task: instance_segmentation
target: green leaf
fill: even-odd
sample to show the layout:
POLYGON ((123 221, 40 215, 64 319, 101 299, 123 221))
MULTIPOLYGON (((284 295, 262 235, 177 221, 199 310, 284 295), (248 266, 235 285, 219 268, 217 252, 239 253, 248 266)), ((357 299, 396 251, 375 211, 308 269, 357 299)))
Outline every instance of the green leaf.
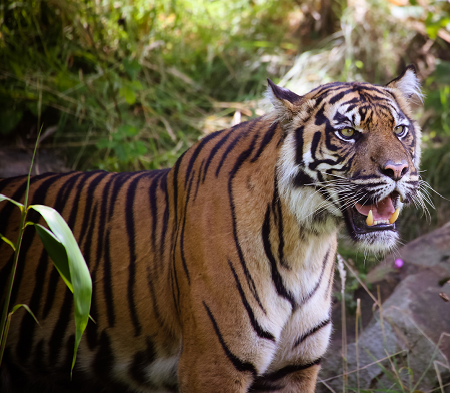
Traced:
POLYGON ((137 131, 136 127, 128 125, 129 124, 123 124, 118 127, 117 133, 125 137, 126 136, 134 136, 138 134, 138 129, 137 131))
POLYGON ((16 250, 15 246, 10 240, 5 237, 0 233, 0 239, 2 240, 11 246, 14 251, 16 250))
POLYGON ((142 83, 138 80, 134 80, 130 82, 129 86, 134 90, 142 90, 143 88, 142 83))
POLYGON ((148 150, 144 142, 139 140, 137 141, 136 142, 136 147, 135 152, 136 150, 136 155, 141 156, 145 155, 148 151, 148 150))
POLYGON ((23 204, 22 204, 7 197, 3 194, 0 194, 0 202, 4 201, 5 200, 9 201, 10 202, 11 202, 17 206, 22 210, 23 210, 23 204))
POLYGON ((126 85, 119 89, 119 95, 125 98, 125 101, 130 105, 134 104, 136 100, 136 96, 134 90, 129 87, 129 86, 126 85))
POLYGON ((36 317, 29 307, 28 305, 24 304, 19 304, 15 305, 9 314, 10 317, 14 312, 15 312, 21 307, 25 308, 28 312, 31 315, 38 325, 40 325, 36 317))
POLYGON ((68 259, 66 250, 62 243, 57 239, 53 233, 46 228, 39 224, 33 224, 43 244, 54 264, 56 268, 60 274, 62 278, 72 293, 73 293, 73 288, 72 283, 70 277, 70 271, 68 259))
POLYGON ((53 234, 62 244, 66 250, 69 264, 70 276, 73 288, 76 333, 75 331, 75 339, 74 352, 72 364, 72 371, 74 366, 78 347, 83 333, 87 325, 91 301, 92 291, 92 283, 88 268, 76 241, 68 225, 57 211, 52 208, 41 205, 31 205, 30 207, 40 213, 44 218, 53 234))
POLYGON ((107 138, 101 138, 97 141, 96 146, 98 149, 109 148, 113 147, 114 143, 107 138))

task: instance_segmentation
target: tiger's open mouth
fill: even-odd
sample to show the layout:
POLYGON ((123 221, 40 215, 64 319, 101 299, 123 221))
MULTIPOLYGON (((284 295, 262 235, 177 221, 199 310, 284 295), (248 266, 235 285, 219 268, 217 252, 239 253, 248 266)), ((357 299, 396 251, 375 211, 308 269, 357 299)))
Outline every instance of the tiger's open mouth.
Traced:
POLYGON ((400 211, 399 203, 400 199, 400 194, 396 191, 394 191, 383 199, 375 202, 369 201, 365 201, 361 203, 356 203, 352 206, 346 209, 348 221, 354 232, 359 234, 377 231, 396 230, 395 226, 395 222, 398 218, 400 211))

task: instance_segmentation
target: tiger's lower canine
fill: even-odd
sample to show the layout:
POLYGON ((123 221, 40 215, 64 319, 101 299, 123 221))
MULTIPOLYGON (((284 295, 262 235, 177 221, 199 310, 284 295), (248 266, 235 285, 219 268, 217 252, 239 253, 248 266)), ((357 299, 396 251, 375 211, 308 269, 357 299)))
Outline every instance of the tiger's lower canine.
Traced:
MULTIPOLYGON (((66 218, 88 263, 94 285, 91 314, 96 323, 89 322, 79 350, 72 383, 69 379, 73 347, 72 296, 50 263, 33 228, 26 228, 11 304, 27 303, 40 321, 40 328, 25 311, 13 315, 0 381, 0 392, 181 392, 185 393, 250 392, 314 392, 321 361, 327 348, 331 330, 330 311, 338 225, 344 221, 355 244, 365 250, 384 251, 393 248, 398 238, 395 221, 403 205, 417 198, 420 151, 420 129, 412 119, 409 101, 421 95, 414 67, 409 65, 401 75, 385 86, 354 82, 324 84, 302 97, 269 81, 268 95, 276 109, 267 115, 209 135, 185 152, 171 169, 131 173, 81 172, 32 176, 30 202, 53 206, 66 218)), ((1 204, 0 233, 13 240, 18 230, 18 215, 10 202, 1 204)), ((16 200, 23 198, 27 179, 20 177, 0 181, 0 192, 16 200)), ((10 247, 4 243, 0 247, 0 288, 5 288, 12 261, 10 247)))

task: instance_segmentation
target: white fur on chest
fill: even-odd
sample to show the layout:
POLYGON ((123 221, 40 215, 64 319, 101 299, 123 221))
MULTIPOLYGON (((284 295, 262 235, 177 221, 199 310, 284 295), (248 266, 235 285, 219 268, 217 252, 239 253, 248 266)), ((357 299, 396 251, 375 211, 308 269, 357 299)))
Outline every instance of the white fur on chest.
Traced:
POLYGON ((328 235, 314 236, 310 239, 306 247, 304 243, 298 241, 298 248, 293 248, 292 255, 286 256, 292 269, 279 269, 286 288, 293 294, 298 306, 286 319, 286 310, 279 309, 280 316, 279 320, 285 322, 281 329, 275 350, 272 354, 270 362, 264 372, 272 372, 291 364, 305 364, 314 361, 323 356, 327 349, 332 328, 330 320, 331 290, 333 279, 336 245, 336 237, 334 233, 328 235), (317 331, 313 330, 318 327, 317 331))

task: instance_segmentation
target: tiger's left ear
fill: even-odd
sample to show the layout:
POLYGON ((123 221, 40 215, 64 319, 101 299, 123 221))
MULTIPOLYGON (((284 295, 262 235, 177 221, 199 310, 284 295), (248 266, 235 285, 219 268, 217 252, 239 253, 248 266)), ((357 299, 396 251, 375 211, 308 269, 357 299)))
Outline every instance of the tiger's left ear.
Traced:
POLYGON ((402 74, 387 84, 386 87, 393 88, 400 90, 403 96, 409 100, 410 99, 416 95, 422 103, 424 96, 420 88, 420 83, 418 79, 416 74, 416 70, 415 66, 411 64, 406 67, 402 74))
POLYGON ((301 101, 302 97, 291 91, 285 88, 283 88, 275 84, 268 78, 268 87, 266 93, 266 97, 270 100, 278 114, 278 118, 283 118, 287 120, 291 119, 298 111, 298 105, 301 101))

